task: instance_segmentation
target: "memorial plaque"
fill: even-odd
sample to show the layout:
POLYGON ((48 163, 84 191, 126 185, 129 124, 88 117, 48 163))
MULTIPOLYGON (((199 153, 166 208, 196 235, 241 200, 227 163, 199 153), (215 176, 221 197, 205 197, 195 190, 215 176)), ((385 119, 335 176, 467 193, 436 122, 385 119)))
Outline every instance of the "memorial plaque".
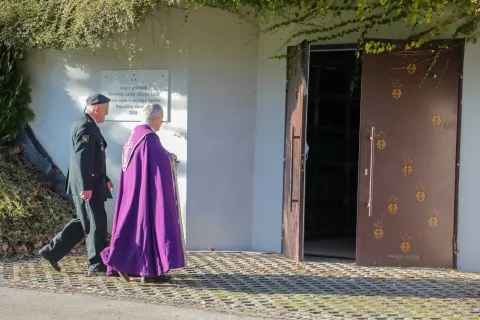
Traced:
POLYGON ((170 120, 169 70, 102 70, 101 93, 105 95, 111 99, 108 121, 135 122, 141 121, 141 109, 148 103, 159 103, 164 108, 164 121, 169 122, 170 120))

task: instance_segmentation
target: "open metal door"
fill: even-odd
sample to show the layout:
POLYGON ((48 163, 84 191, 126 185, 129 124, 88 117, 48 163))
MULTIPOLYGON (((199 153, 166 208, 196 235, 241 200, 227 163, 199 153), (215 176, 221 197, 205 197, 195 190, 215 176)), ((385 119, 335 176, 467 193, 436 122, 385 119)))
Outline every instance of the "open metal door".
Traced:
POLYGON ((293 59, 289 59, 287 88, 286 97, 285 138, 283 204, 282 247, 282 253, 293 260, 299 261, 303 259, 304 206, 304 170, 305 126, 308 86, 308 69, 310 50, 310 45, 306 42, 304 42, 291 49, 289 53, 293 55, 293 59))
POLYGON ((435 55, 431 52, 445 42, 430 42, 413 51, 403 51, 404 44, 397 43, 398 50, 388 53, 363 55, 362 81, 357 236, 356 261, 358 265, 453 268, 456 250, 455 231, 455 213, 457 159, 457 133, 463 48, 463 44, 454 45, 441 52, 429 76, 424 80, 425 73, 435 55))

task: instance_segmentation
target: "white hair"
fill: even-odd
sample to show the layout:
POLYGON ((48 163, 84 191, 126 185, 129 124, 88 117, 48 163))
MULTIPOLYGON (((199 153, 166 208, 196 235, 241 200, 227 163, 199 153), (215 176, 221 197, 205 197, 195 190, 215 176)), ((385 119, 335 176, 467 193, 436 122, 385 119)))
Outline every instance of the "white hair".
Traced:
POLYGON ((152 121, 154 117, 159 115, 159 113, 163 111, 163 109, 161 105, 157 103, 149 103, 145 105, 142 110, 143 116, 143 121, 144 123, 148 123, 152 121))

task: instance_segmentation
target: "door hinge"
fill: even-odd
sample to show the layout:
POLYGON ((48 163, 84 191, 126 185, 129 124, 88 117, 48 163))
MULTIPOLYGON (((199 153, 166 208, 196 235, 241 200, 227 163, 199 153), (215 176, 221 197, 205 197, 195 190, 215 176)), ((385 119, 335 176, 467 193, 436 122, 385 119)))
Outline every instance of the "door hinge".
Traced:
POLYGON ((455 255, 460 251, 456 250, 458 249, 457 247, 457 243, 456 238, 457 237, 453 236, 453 252, 455 255))

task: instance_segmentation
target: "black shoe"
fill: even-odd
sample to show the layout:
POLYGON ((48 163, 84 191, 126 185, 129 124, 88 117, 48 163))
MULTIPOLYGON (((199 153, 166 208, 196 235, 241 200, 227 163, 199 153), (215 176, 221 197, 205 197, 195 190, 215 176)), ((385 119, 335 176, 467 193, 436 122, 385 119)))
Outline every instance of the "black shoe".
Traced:
POLYGON ((155 277, 157 281, 169 281, 173 279, 173 277, 169 275, 160 275, 162 276, 155 277))
POLYGON ((46 260, 53 269, 58 272, 61 272, 61 268, 58 263, 54 261, 47 258, 44 254, 42 250, 41 249, 38 253, 40 254, 42 258, 46 260))
POLYGON ((88 271, 88 276, 91 277, 102 276, 106 276, 106 272, 104 271, 88 271))
POLYGON ((128 275, 128 274, 121 272, 118 271, 119 276, 124 280, 127 282, 131 281, 130 280, 129 276, 128 275))
POLYGON ((151 283, 156 283, 167 282, 173 279, 171 276, 167 275, 160 275, 162 276, 150 277, 143 277, 141 278, 141 282, 142 284, 151 283))

